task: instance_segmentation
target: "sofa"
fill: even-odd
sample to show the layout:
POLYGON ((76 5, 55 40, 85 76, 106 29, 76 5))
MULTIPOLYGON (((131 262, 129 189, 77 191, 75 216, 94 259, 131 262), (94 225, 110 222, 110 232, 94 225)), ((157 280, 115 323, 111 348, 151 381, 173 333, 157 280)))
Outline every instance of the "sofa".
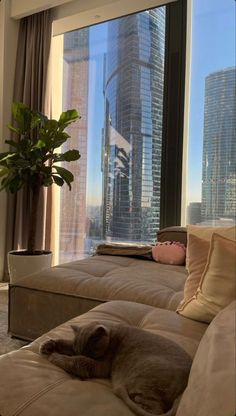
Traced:
MULTIPOLYGON (((53 328, 74 317, 82 314, 102 303, 112 300, 127 300, 171 310, 175 310, 183 296, 183 289, 187 274, 185 267, 157 263, 143 258, 145 256, 121 256, 97 255, 85 259, 64 264, 25 277, 14 283, 9 285, 9 333, 16 337, 31 341, 53 328)), ((157 238, 160 242, 169 240, 181 242, 186 245, 186 227, 169 227, 158 232, 157 238)))
MULTIPOLYGON (((235 416, 235 329, 236 302, 232 301, 220 311, 210 323, 203 322, 177 314, 176 309, 182 297, 187 274, 185 266, 175 266, 160 264, 142 259, 111 256, 97 256, 71 264, 63 265, 45 273, 45 280, 43 274, 26 277, 10 288, 10 308, 14 308, 13 300, 17 301, 18 315, 25 299, 27 307, 23 308, 24 323, 20 324, 20 315, 13 324, 10 310, 10 328, 26 338, 34 338, 36 334, 42 332, 33 342, 17 351, 0 356, 0 416, 7 416, 95 416, 130 416, 135 414, 112 392, 110 380, 105 379, 96 379, 83 381, 67 373, 47 360, 39 351, 40 346, 45 340, 61 338, 69 339, 73 338, 72 324, 95 322, 131 325, 163 336, 175 342, 189 354, 193 360, 188 383, 177 409, 176 416, 235 416), (47 304, 43 317, 31 319, 34 300, 40 313, 47 304), (62 284, 65 273, 72 287, 71 292, 62 284), (93 292, 94 288, 88 289, 96 280, 97 291, 93 292), (58 327, 51 329, 54 322, 61 320, 58 327), (40 286, 36 286, 35 276, 40 281, 40 286), (28 334, 26 329, 28 321, 30 328, 28 334), (69 308, 69 313, 60 309, 69 308), (96 276, 91 277, 91 269, 96 276), (76 285, 76 272, 79 278, 76 285), (65 321, 70 314, 72 319, 65 321), (116 286, 116 280, 122 283, 116 286), (48 326, 50 331, 43 331, 48 326), (54 305, 51 309, 47 303, 54 305), (59 309, 54 311, 55 305, 59 309), (55 281, 52 287, 53 277, 55 281), (91 302, 97 302, 96 306, 91 302)), ((163 232, 163 241, 170 238, 176 240, 176 235, 172 229, 163 232)), ((183 236, 186 240, 186 230, 182 230, 183 236)))

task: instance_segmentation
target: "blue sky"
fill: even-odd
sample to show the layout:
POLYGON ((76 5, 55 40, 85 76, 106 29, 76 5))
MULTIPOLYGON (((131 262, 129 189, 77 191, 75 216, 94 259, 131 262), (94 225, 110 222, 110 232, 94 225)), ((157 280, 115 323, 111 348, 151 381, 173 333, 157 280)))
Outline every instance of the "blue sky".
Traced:
POLYGON ((235 0, 193 0, 192 40, 191 84, 190 103, 189 153, 189 201, 201 201, 201 179, 202 157, 203 129, 204 113, 204 100, 205 78, 209 73, 228 67, 235 66, 235 0))

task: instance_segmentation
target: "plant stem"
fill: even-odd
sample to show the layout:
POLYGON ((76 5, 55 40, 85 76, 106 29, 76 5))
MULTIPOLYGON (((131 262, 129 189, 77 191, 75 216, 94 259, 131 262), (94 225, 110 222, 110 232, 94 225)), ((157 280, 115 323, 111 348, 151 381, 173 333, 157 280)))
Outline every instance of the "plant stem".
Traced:
POLYGON ((30 210, 29 232, 28 237, 27 252, 28 250, 29 254, 34 254, 35 250, 36 232, 37 223, 39 198, 41 185, 40 177, 39 176, 34 184, 31 189, 32 191, 32 198, 30 210))

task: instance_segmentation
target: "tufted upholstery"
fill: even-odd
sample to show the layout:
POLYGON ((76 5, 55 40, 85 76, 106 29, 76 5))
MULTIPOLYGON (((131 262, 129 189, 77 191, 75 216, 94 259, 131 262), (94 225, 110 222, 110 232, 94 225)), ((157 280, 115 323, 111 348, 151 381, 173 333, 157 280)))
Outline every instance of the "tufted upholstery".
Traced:
POLYGON ((124 323, 136 326, 159 334, 175 341, 193 357, 207 325, 187 319, 178 315, 174 312, 132 302, 118 301, 113 301, 99 306, 85 314, 70 321, 49 332, 28 346, 18 351, 0 357, 0 370, 4 377, 0 377, 0 413, 4 416, 95 416, 101 416, 105 415, 114 416, 129 416, 134 415, 120 399, 113 394, 109 380, 102 380, 82 381, 66 373, 49 362, 38 353, 41 342, 48 338, 72 338, 71 323, 78 324, 96 320, 101 322, 124 323))
POLYGON ((114 256, 95 256, 86 259, 61 265, 24 278, 10 286, 10 317, 9 328, 11 333, 16 336, 31 340, 63 322, 87 311, 101 303, 111 300, 126 300, 172 310, 174 311, 183 297, 183 289, 187 274, 184 266, 163 265, 153 261, 114 256))

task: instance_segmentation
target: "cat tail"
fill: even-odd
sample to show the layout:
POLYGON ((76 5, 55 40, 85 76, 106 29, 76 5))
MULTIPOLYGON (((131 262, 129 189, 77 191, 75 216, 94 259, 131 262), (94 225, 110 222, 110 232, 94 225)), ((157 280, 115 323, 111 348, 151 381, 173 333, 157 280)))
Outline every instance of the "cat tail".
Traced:
POLYGON ((127 391, 124 386, 118 386, 114 389, 114 393, 125 402, 128 407, 135 413, 140 416, 175 416, 181 397, 181 395, 176 398, 171 409, 164 413, 154 415, 154 414, 147 411, 143 409, 130 398, 127 391))

